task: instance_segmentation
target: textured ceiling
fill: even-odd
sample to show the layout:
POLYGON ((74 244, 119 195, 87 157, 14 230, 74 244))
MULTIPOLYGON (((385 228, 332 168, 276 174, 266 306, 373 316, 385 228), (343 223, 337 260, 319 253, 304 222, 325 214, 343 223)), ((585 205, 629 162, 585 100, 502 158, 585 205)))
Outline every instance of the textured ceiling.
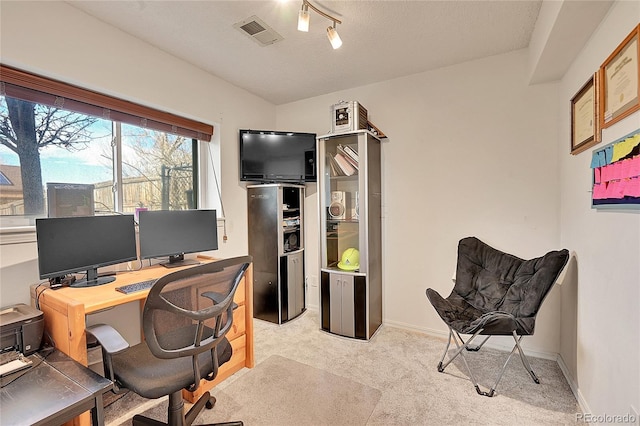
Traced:
POLYGON ((277 105, 349 88, 365 85, 527 47, 541 6, 541 1, 311 1, 318 7, 342 21, 337 27, 344 44, 339 50, 332 50, 326 36, 326 29, 332 22, 311 11, 310 32, 297 32, 297 17, 302 1, 93 1, 67 1, 73 6, 99 19, 277 105), (233 27, 235 23, 245 20, 254 14, 282 36, 282 41, 263 47, 233 27))

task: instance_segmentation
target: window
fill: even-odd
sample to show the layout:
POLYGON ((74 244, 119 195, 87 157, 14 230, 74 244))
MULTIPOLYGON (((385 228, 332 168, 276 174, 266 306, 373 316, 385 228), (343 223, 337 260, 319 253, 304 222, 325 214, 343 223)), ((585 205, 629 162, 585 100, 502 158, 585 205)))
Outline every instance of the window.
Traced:
POLYGON ((185 209, 198 207, 198 151, 209 154, 211 149, 199 150, 198 139, 210 140, 214 127, 37 76, 0 65, 2 73, 0 96, 0 221, 0 226, 7 226, 7 218, 31 219, 45 215, 47 208, 46 183, 94 184, 94 205, 96 213, 112 212, 133 213, 137 208, 158 209, 185 209))
POLYGON ((180 210, 197 208, 197 184, 194 180, 194 164, 198 165, 197 158, 197 141, 166 133, 144 129, 129 125, 122 125, 121 136, 117 139, 121 141, 122 151, 121 161, 122 165, 121 191, 123 196, 121 212, 134 212, 136 207, 146 208, 150 210, 180 210))

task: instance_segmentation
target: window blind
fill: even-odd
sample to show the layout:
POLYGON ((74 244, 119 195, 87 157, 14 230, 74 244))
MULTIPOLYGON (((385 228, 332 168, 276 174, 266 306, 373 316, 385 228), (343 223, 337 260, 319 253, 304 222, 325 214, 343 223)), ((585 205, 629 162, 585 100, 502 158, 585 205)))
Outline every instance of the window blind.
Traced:
POLYGON ((62 82, 13 68, 0 64, 0 95, 11 97, 111 120, 204 141, 210 141, 213 134, 213 126, 190 119, 96 92, 62 82))

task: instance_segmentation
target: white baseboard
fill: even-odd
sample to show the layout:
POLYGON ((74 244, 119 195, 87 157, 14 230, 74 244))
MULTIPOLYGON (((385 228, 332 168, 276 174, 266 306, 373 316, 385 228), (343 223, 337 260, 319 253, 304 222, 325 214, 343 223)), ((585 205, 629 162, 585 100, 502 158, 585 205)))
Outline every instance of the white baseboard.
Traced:
POLYGON ((575 379, 571 374, 562 357, 559 353, 557 359, 558 364, 570 387, 578 403, 583 414, 586 413, 592 413, 584 397, 581 392, 575 379))

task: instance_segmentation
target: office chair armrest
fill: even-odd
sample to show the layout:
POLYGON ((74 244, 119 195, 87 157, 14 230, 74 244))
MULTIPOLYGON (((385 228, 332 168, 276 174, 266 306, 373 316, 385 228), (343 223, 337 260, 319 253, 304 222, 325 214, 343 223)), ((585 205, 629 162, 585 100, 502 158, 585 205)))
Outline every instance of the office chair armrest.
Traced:
MULTIPOLYGON (((214 302, 214 304, 218 304, 222 302, 226 296, 225 294, 214 292, 205 292, 201 295, 208 298, 214 302)), ((233 301, 231 306, 233 310, 237 309, 238 305, 234 302, 233 301)))
POLYGON ((96 338, 104 350, 109 354, 116 354, 130 347, 129 346, 128 342, 111 326, 104 324, 97 324, 87 328, 86 332, 90 334, 96 338))

